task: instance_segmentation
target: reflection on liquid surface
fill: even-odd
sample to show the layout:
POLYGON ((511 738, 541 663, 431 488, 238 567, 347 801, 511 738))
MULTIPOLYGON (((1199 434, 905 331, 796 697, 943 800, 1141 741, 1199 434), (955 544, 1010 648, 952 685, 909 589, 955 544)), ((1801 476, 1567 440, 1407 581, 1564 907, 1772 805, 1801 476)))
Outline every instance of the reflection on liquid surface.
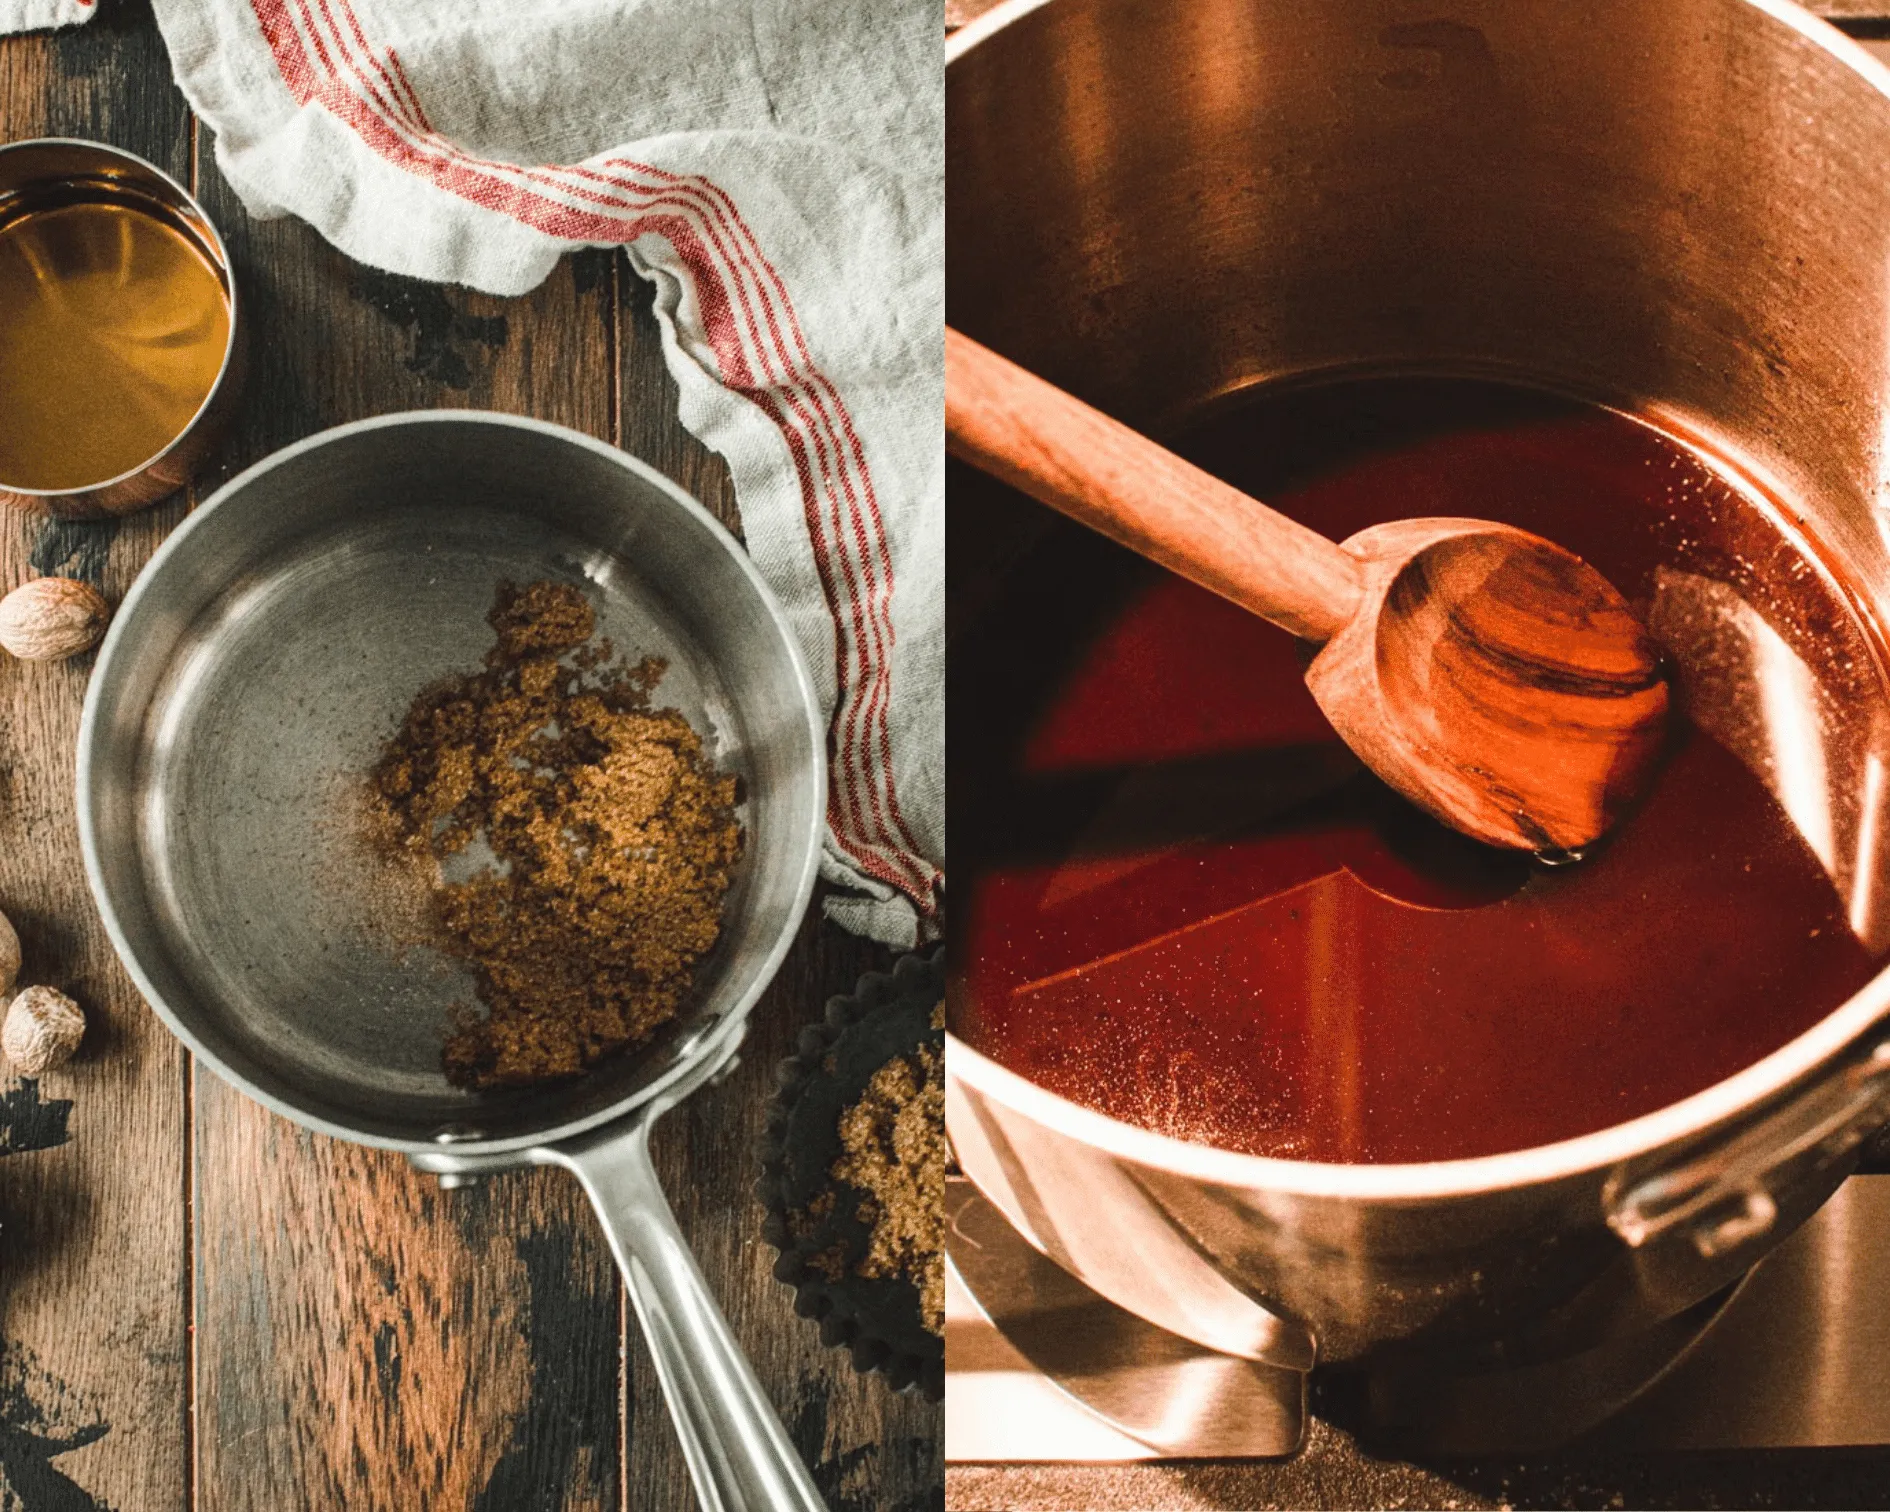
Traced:
POLYGON ((952 840, 963 879, 954 1026, 979 1048, 1053 1089, 1145 1127, 1238 1149, 1317 1160, 1400 1161, 1474 1156, 1569 1137, 1656 1109, 1741 1069, 1813 1024, 1870 978, 1886 942, 1880 855, 1885 688, 1871 636, 1767 509, 1660 434, 1606 411, 1482 385, 1399 380, 1271 396, 1209 424, 1185 448, 1205 465, 1336 538, 1399 515, 1482 515, 1534 530, 1581 553, 1634 600, 1671 656, 1682 718, 1656 785, 1622 830, 1581 865, 1550 869, 1461 840, 1410 809, 1362 771, 1325 724, 1300 681, 1304 650, 1280 632, 965 473, 953 477, 952 840), (1021 518, 1037 543, 997 576, 980 570, 1021 518))

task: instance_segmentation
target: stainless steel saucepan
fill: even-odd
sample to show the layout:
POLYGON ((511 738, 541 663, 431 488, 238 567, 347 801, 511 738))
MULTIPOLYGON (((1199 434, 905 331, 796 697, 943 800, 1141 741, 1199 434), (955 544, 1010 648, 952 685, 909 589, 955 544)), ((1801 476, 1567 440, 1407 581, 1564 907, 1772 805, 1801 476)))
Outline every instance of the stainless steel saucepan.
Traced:
POLYGON ((346 425, 279 452, 218 491, 166 541, 130 591, 102 648, 85 705, 78 760, 79 816, 88 877, 113 943, 146 999, 205 1065, 276 1111, 327 1134, 395 1149, 448 1178, 529 1164, 560 1164, 577 1175, 601 1216, 663 1383, 703 1507, 736 1512, 823 1505, 704 1283, 657 1184, 647 1145, 656 1118, 731 1062, 751 1008, 775 972, 805 911, 816 872, 824 812, 824 733, 812 682, 782 610, 744 553, 700 505, 648 467, 589 437, 522 418, 451 412, 395 416, 346 425), (449 1085, 440 1068, 442 1028, 453 1005, 472 1001, 470 980, 428 952, 404 950, 375 919, 383 904, 350 840, 349 795, 417 691, 440 676, 477 667, 492 637, 484 621, 498 581, 580 583, 598 607, 599 630, 627 653, 668 659, 658 697, 690 718, 716 762, 741 774, 745 856, 689 1008, 648 1046, 559 1086, 474 1095, 449 1085))
MULTIPOLYGON (((1800 509, 1807 529, 1883 620, 1890 614, 1890 75, 1853 43, 1783 0, 1444 1, 1013 0, 955 37, 948 51, 948 299, 952 325, 1156 436, 1246 385, 1351 369, 1504 374, 1662 418, 1734 460, 1800 509)), ((1575 1342, 1678 1313, 1736 1277, 1833 1191, 1890 1095, 1890 979, 1880 976, 1803 1036, 1735 1077, 1655 1114, 1549 1148, 1425 1166, 1339 1166, 1264 1159, 1174 1141, 1103 1117, 1033 1085, 953 1038, 946 1057, 949 1135, 967 1174, 1035 1246, 1120 1306, 1210 1347, 1295 1367, 1489 1338, 1524 1323, 1575 1342)), ((1792 802, 1816 808, 1839 853, 1834 873, 1861 937, 1883 945, 1881 793, 1886 733, 1857 720, 1848 729, 1774 728, 1777 745, 1824 763, 1792 802)), ((954 537, 955 568, 974 564, 988 543, 954 537)))

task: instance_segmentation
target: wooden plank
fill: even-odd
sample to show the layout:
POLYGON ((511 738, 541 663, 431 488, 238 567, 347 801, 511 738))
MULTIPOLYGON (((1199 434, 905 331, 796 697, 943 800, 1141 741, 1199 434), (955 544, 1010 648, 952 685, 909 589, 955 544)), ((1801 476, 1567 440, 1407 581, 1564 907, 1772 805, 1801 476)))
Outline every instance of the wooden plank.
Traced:
MULTIPOLYGON (((619 1505, 619 1288, 601 1236, 571 1181, 552 1171, 513 1175, 469 1191, 445 1193, 397 1157, 304 1133, 203 1074, 195 1079, 199 1505, 208 1512, 277 1512, 284 1507, 505 1512, 523 1508, 602 1509, 619 1505)), ((253 222, 205 158, 203 198, 232 245, 255 334, 245 413, 223 463, 231 471, 316 430, 365 415, 446 404, 528 412, 606 436, 612 434, 612 297, 609 261, 596 254, 565 263, 532 296, 508 302, 390 277, 351 264, 299 221, 253 222)))
MULTIPOLYGON (((23 936, 26 980, 68 990, 87 1010, 90 1031, 78 1061, 35 1082, 7 1078, 0 1090, 0 1142, 7 1191, 0 1249, 0 1504, 27 1508, 182 1507, 187 1485, 184 1054, 142 1002, 115 959, 84 883, 74 808, 72 773, 80 706, 93 657, 29 666, 0 655, 0 905, 23 936)), ((0 38, 0 142, 50 133, 95 138, 130 148, 184 179, 190 168, 189 119, 145 7, 127 5, 78 32, 0 38)), ((55 573, 92 580, 116 603, 146 557, 182 512, 178 501, 117 524, 63 526, 0 509, 0 592, 36 574, 55 573)))
POLYGON ((617 1288, 614 1271, 568 1183, 547 1172, 496 1179, 487 1186, 446 1193, 396 1157, 307 1133, 203 1077, 198 1080, 200 1506, 206 1509, 360 1508, 365 1509, 604 1509, 618 1506, 617 1288))
POLYGON ((945 0, 944 11, 945 27, 948 33, 968 24, 995 8, 1000 0, 945 0))
MULTIPOLYGON (((760 1239, 761 1207, 753 1194, 759 1142, 777 1064, 792 1053, 800 1028, 819 1019, 829 996, 851 991, 864 971, 890 969, 893 954, 821 920, 817 901, 778 977, 754 1011, 738 1067, 728 1081, 699 1093, 660 1122, 652 1143, 658 1172, 707 1280, 834 1512, 920 1512, 943 1502, 942 1409, 917 1397, 894 1395, 879 1376, 861 1377, 845 1354, 820 1347, 816 1326, 793 1316, 791 1289, 772 1278, 773 1251, 760 1239)), ((724 463, 674 423, 675 391, 662 359, 650 288, 621 265, 622 445, 675 479, 736 529, 740 518, 724 463)), ((626 1358, 630 1364, 626 1425, 628 1506, 639 1510, 690 1506, 687 1474, 647 1350, 631 1317, 626 1322, 626 1358)))

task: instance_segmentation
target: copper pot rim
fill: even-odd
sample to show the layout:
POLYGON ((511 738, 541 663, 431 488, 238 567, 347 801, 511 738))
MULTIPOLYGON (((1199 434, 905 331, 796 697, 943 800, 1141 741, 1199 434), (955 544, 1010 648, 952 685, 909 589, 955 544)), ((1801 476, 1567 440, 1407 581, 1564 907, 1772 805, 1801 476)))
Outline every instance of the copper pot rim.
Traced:
MULTIPOLYGON (((948 1029, 946 1063, 949 1119, 953 1083, 1077 1142, 1152 1171, 1223 1186, 1314 1198, 1368 1202, 1435 1201, 1547 1184, 1620 1165, 1678 1146, 1740 1119, 1801 1080, 1810 1080, 1890 1016, 1890 964, 1810 1029, 1736 1074, 1649 1114, 1566 1140, 1488 1156, 1423 1163, 1343 1164, 1258 1156, 1183 1140, 1131 1125, 1050 1091, 984 1055, 948 1029)), ((1788 0, 1731 0, 1783 25, 1840 61, 1890 100, 1890 69, 1831 24, 1788 0)), ((947 70, 979 46, 1054 0, 1006 0, 946 39, 947 70)))
POLYGON ((196 436, 217 402, 233 368, 239 340, 238 293, 233 261, 219 229, 195 194, 160 166, 130 150, 92 139, 62 136, 45 136, 0 143, 0 158, 20 150, 50 147, 70 147, 107 155, 131 164, 168 184, 196 214, 193 230, 208 235, 208 250, 218 265, 228 302, 228 325, 222 358, 216 376, 188 420, 159 451, 115 476, 73 488, 38 489, 14 485, 0 478, 0 495, 31 502, 54 514, 63 513, 61 505, 80 504, 96 495, 119 489, 153 471, 196 436))

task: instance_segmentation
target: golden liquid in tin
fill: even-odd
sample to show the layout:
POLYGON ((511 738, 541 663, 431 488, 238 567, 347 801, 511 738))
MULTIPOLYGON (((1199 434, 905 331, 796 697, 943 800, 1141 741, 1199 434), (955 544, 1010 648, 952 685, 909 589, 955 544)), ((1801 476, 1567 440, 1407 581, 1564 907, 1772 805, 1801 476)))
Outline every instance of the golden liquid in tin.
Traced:
POLYGON ((182 433, 211 391, 223 362, 231 320, 228 297, 215 267, 189 233, 148 211, 112 201, 90 200, 27 209, 0 224, 0 486, 53 492, 97 485, 147 464, 182 433))

